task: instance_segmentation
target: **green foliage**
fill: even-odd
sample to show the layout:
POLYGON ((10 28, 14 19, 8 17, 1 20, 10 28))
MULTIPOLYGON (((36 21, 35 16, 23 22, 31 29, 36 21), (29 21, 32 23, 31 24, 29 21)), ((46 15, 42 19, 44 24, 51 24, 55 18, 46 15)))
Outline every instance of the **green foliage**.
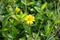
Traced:
POLYGON ((2 28, 0 32, 1 34, 2 32, 2 36, 0 36, 1 37, 3 37, 3 40, 59 40, 59 37, 56 35, 57 31, 58 29, 59 31, 58 24, 60 24, 60 13, 59 15, 60 11, 60 8, 59 3, 60 5, 60 0, 55 1, 57 0, 46 0, 48 1, 44 0, 1 0, 0 3, 0 11, 1 9, 0 14, 0 21, 2 24, 1 28, 2 26, 2 28), (29 16, 29 14, 34 16, 35 17, 34 21, 35 20, 33 23, 34 24, 27 24, 25 20, 27 18, 25 18, 28 14, 29 16), (18 7, 17 10, 16 12, 16 7, 18 7))

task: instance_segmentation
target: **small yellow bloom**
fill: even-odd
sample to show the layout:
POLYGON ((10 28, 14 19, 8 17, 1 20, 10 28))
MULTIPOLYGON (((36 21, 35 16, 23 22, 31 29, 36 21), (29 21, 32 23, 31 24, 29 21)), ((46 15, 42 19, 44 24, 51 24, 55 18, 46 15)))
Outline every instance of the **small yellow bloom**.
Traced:
POLYGON ((27 15, 25 19, 28 24, 32 24, 33 22, 34 20, 35 22, 35 19, 33 15, 27 15))
POLYGON ((20 8, 16 7, 15 11, 18 12, 20 11, 20 8))

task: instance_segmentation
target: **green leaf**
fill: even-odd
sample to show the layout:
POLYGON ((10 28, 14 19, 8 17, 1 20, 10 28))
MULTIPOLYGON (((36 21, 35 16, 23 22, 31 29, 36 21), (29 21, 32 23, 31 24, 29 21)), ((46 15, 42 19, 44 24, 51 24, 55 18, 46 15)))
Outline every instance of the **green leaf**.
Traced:
POLYGON ((0 15, 0 21, 3 21, 4 17, 3 15, 0 15))
POLYGON ((48 23, 45 27, 45 33, 47 37, 48 38, 45 40, 49 40, 48 39, 49 38, 51 34, 50 25, 50 21, 48 21, 48 23))
POLYGON ((39 33, 35 34, 37 33, 33 33, 33 38, 34 36, 35 40, 41 40, 39 36, 39 33))
POLYGON ((11 34, 14 38, 18 33, 19 31, 13 26, 12 27, 12 32, 11 34))
POLYGON ((19 40, 26 40, 24 37, 23 38, 19 38, 19 40))
POLYGON ((44 10, 47 6, 47 1, 46 3, 42 4, 41 8, 40 9, 40 10, 44 10))
POLYGON ((60 22, 60 20, 56 20, 55 23, 55 24, 59 24, 60 22))
POLYGON ((31 27, 29 26, 24 24, 24 26, 25 32, 26 32, 31 35, 31 27))
POLYGON ((7 34, 8 37, 12 39, 14 37, 10 34, 7 34))
POLYGON ((28 4, 26 2, 28 1, 25 0, 20 1, 25 5, 28 4))
POLYGON ((28 37, 27 40, 32 40, 32 37, 28 37))
POLYGON ((28 5, 35 5, 35 2, 29 2, 28 5))
POLYGON ((11 15, 12 18, 18 21, 19 21, 17 17, 15 16, 17 15, 11 15))

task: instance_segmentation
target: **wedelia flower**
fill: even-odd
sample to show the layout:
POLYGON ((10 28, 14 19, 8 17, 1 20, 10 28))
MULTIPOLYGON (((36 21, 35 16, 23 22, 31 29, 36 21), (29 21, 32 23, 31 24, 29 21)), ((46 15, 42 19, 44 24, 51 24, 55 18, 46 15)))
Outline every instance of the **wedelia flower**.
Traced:
POLYGON ((35 19, 33 15, 27 15, 25 19, 27 23, 28 24, 32 24, 33 22, 34 20, 35 22, 35 19))

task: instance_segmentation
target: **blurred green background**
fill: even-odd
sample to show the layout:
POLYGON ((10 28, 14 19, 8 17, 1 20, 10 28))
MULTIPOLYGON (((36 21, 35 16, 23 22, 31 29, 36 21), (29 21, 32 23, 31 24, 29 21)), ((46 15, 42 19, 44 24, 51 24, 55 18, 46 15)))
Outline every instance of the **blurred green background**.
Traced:
POLYGON ((0 40, 60 40, 60 0, 0 0, 0 40), (35 20, 34 18, 35 22, 34 20, 33 24, 27 24, 25 21, 25 16, 28 15, 29 15, 29 14, 34 16, 35 20), (16 9, 17 7, 17 11, 16 9))

